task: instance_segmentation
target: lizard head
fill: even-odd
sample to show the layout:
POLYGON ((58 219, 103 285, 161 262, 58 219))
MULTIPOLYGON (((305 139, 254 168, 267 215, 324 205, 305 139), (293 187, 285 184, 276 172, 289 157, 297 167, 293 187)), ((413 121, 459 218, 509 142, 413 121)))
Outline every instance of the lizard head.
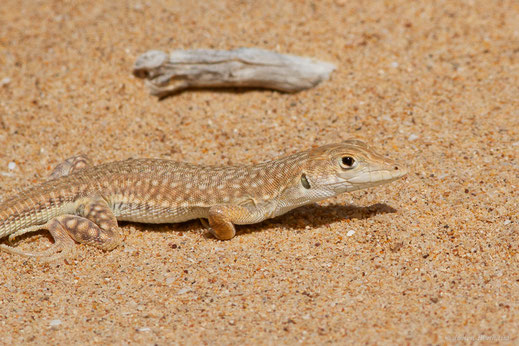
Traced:
POLYGON ((313 190, 317 193, 329 196, 388 183, 400 178, 408 174, 405 169, 377 153, 366 144, 358 140, 348 140, 343 142, 319 147, 308 151, 308 158, 302 166, 301 185, 304 189, 313 190))

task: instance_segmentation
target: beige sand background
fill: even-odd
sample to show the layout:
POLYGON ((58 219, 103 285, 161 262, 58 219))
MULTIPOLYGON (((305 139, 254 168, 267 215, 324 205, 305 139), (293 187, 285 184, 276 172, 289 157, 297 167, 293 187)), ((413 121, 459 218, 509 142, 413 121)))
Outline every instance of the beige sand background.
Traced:
MULTIPOLYGON (((159 226, 124 224, 124 245, 108 253, 78 244, 76 258, 49 265, 0 253, 0 343, 5 344, 73 343, 77 344, 126 343, 169 344, 173 343, 236 344, 244 342, 262 344, 382 342, 447 344, 480 342, 519 342, 518 204, 519 164, 519 2, 515 1, 197 1, 3 1, 0 10, 0 190, 2 198, 41 180, 64 158, 84 151, 97 163, 131 157, 158 157, 204 164, 253 163, 314 146, 354 137, 371 142, 380 151, 406 165, 411 172, 406 180, 369 190, 347 194, 257 225, 241 226, 237 238, 223 243, 206 236, 199 222, 159 226), (130 74, 135 57, 150 49, 235 48, 243 46, 256 47, 317 58, 338 65, 331 79, 316 88, 292 95, 268 91, 188 91, 161 101, 148 95, 143 82, 130 74)), ((23 238, 17 245, 25 249, 44 249, 51 243, 47 233, 43 232, 23 238)))

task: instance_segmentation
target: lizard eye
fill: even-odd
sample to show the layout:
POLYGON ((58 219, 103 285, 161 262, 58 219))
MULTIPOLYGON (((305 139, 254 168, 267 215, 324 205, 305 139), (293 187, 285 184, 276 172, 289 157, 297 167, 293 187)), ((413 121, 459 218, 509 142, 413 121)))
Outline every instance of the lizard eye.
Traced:
POLYGON ((345 169, 349 169, 353 168, 356 162, 356 161, 353 157, 349 156, 345 156, 341 158, 341 167, 345 169))

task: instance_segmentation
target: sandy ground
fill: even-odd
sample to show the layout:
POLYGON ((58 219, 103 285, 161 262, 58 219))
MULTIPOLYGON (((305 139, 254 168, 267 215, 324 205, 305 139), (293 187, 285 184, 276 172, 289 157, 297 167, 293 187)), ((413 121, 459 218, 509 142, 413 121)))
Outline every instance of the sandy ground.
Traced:
MULTIPOLYGON (((140 343, 165 345, 173 343, 236 344, 243 342, 265 344, 382 342, 447 344, 454 343, 517 343, 519 339, 519 220, 519 3, 515 1, 442 1, 434 2, 384 1, 130 1, 125 3, 113 1, 3 1, 0 12, 0 191, 2 198, 43 179, 59 161, 82 151, 97 163, 131 157, 156 157, 210 164, 252 163, 326 143, 354 137, 368 141, 381 152, 410 168, 408 179, 374 189, 347 194, 257 225, 241 226, 237 238, 223 243, 206 236, 199 222, 159 226, 124 224, 125 244, 109 253, 78 244, 76 257, 50 265, 0 253, 0 344, 61 344, 140 343), (190 91, 159 101, 148 94, 143 82, 130 74, 135 58, 149 49, 236 48, 244 45, 321 59, 338 65, 330 80, 313 89, 292 95, 269 91, 190 91)), ((46 232, 28 235, 16 244, 22 248, 45 249, 51 242, 46 232)))

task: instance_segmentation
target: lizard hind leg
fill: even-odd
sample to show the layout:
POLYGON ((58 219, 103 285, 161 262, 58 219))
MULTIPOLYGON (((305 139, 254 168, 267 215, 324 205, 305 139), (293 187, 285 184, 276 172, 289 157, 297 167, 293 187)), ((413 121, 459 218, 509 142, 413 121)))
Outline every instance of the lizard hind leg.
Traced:
MULTIPOLYGON (((82 216, 94 224, 96 227, 98 234, 88 241, 93 245, 104 250, 111 250, 119 245, 122 241, 121 234, 116 218, 108 204, 101 196, 95 196, 88 199, 84 204, 82 208, 82 216)), ((86 243, 85 241, 76 240, 79 242, 86 243)))
MULTIPOLYGON (((55 242, 49 249, 41 252, 26 252, 4 244, 0 245, 0 250, 13 254, 20 255, 26 257, 31 257, 42 258, 47 261, 51 261, 62 257, 70 253, 74 246, 74 241, 67 232, 61 222, 56 217, 43 225, 35 226, 20 231, 12 235, 15 236, 20 235, 31 231, 35 231, 39 229, 48 229, 55 242)), ((9 238, 10 242, 12 239, 10 236, 9 238)))
POLYGON ((118 233, 114 234, 111 230, 107 231, 96 224, 87 218, 79 216, 66 214, 57 217, 51 220, 44 225, 38 226, 38 229, 45 229, 49 231, 55 242, 49 249, 41 252, 25 252, 3 244, 0 246, 0 250, 13 254, 20 255, 26 257, 34 257, 41 258, 46 261, 50 261, 61 258, 68 254, 74 249, 75 241, 83 244, 95 246, 104 250, 111 250, 120 244, 121 240, 118 233))
POLYGON ((87 218, 73 215, 63 215, 57 218, 72 239, 82 244, 94 246, 103 250, 111 250, 120 244, 121 239, 118 233, 103 228, 104 225, 99 225, 87 218))
POLYGON ((48 180, 56 179, 60 177, 66 176, 72 173, 88 167, 92 165, 90 160, 84 153, 79 155, 73 156, 65 160, 56 166, 52 173, 51 173, 47 179, 48 180))

